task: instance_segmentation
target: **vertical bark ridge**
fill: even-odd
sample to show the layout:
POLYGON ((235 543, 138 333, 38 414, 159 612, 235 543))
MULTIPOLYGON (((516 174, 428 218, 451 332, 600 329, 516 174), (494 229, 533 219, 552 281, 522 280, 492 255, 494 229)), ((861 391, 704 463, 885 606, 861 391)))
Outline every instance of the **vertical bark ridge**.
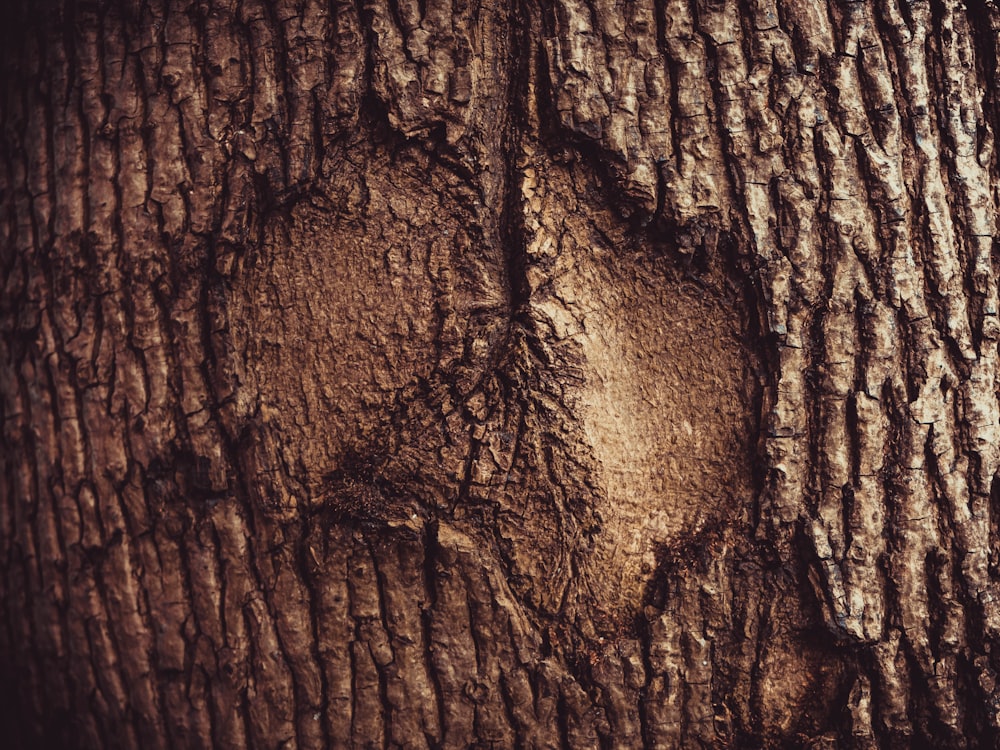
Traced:
POLYGON ((466 675, 473 675, 476 671, 468 599, 460 577, 453 569, 457 551, 448 542, 447 535, 442 541, 440 529, 436 534, 434 565, 432 570, 435 606, 430 613, 430 664, 436 683, 439 687, 439 700, 441 708, 441 742, 443 747, 451 748, 462 747, 474 741, 475 704, 463 699, 466 675))
MULTIPOLYGON (((37 544, 35 539, 34 516, 37 512, 34 486, 36 453, 33 436, 26 432, 24 423, 30 412, 30 395, 27 391, 25 380, 25 367, 19 367, 20 360, 13 360, 11 378, 16 400, 11 413, 21 418, 15 422, 15 439, 19 445, 20 470, 16 475, 19 486, 16 491, 29 502, 15 504, 12 521, 17 524, 13 542, 13 553, 18 555, 12 583, 14 599, 20 606, 13 616, 14 627, 20 631, 15 637, 19 642, 29 643, 34 657, 38 658, 37 645, 33 637, 36 626, 31 608, 31 584, 37 584, 37 544)), ((20 149, 21 137, 15 140, 17 150, 11 156, 12 184, 24 187, 24 194, 15 204, 15 229, 17 244, 33 256, 33 226, 29 193, 25 184, 27 177, 26 152, 20 149)), ((26 682, 33 708, 40 709, 41 687, 38 676, 28 676, 26 682)), ((33 310, 29 308, 24 311, 19 327, 30 324, 33 310)), ((24 275, 18 297, 27 297, 27 268, 24 275)), ((27 106, 23 100, 15 104, 18 108, 27 106)), ((32 258, 27 258, 25 262, 26 266, 32 258)))
MULTIPOLYGON (((33 650, 32 642, 22 636, 29 620, 18 616, 26 611, 21 547, 14 535, 14 526, 23 520, 24 504, 20 499, 30 497, 30 493, 23 491, 31 475, 25 435, 22 428, 23 411, 20 379, 16 365, 22 347, 14 345, 14 334, 20 328, 12 301, 23 296, 30 244, 23 235, 19 214, 24 197, 18 197, 15 187, 23 183, 22 168, 19 163, 19 126, 23 117, 21 99, 23 92, 17 87, 3 85, 4 124, 3 172, 4 180, 3 203, 4 208, 3 237, 4 294, 1 299, 4 309, 3 366, 4 472, 2 507, 4 528, 2 543, 5 575, 2 586, 3 601, 7 602, 3 626, 5 671, 9 674, 21 672, 23 661, 33 650), (15 644, 26 644, 27 648, 15 648, 15 644)), ((22 683, 28 702, 37 690, 37 676, 26 675, 22 683)), ((16 710, 7 710, 5 717, 9 720, 17 715, 16 710)), ((23 41, 17 45, 20 53, 23 41)))
POLYGON ((385 668, 392 660, 391 648, 383 628, 378 589, 371 562, 371 552, 363 541, 357 539, 350 562, 351 612, 356 627, 355 637, 352 643, 354 684, 353 689, 354 708, 352 725, 354 745, 374 744, 384 746, 389 740, 391 727, 387 726, 389 715, 385 668))
MULTIPOLYGON (((34 496, 32 553, 36 556, 38 593, 31 607, 43 670, 60 671, 66 655, 59 608, 64 597, 63 582, 59 567, 62 548, 58 526, 57 493, 50 490, 56 483, 59 462, 57 397, 52 371, 47 362, 34 360, 22 368, 26 397, 26 417, 37 423, 32 442, 32 486, 28 491, 34 496)), ((27 112, 24 132, 38 135, 25 138, 26 186, 30 196, 31 232, 41 263, 52 244, 50 219, 53 199, 51 144, 48 134, 51 115, 46 99, 47 89, 41 86, 27 112)), ((34 321, 39 327, 38 349, 44 350, 53 344, 51 327, 46 315, 47 296, 44 282, 38 282, 31 291, 37 302, 34 321)), ((36 36, 31 42, 36 45, 38 66, 45 65, 46 41, 36 36)), ((61 706, 67 705, 68 693, 64 684, 57 686, 54 698, 61 706)))
POLYGON ((250 659, 254 645, 251 641, 251 606, 258 584, 251 569, 251 546, 252 528, 242 514, 242 506, 230 496, 213 507, 211 518, 215 533, 218 538, 218 552, 222 574, 220 618, 224 627, 221 643, 217 649, 220 680, 212 693, 215 725, 217 729, 213 741, 219 745, 237 747, 246 746, 265 739, 268 735, 253 734, 256 728, 251 715, 251 702, 256 694, 257 686, 250 659))
POLYGON ((348 544, 343 531, 339 533, 313 526, 305 541, 305 548, 302 553, 314 604, 313 626, 316 631, 317 661, 322 670, 322 716, 324 731, 335 747, 348 747, 352 722, 352 680, 349 643, 353 634, 353 623, 348 612, 348 593, 346 581, 348 544))
POLYGON ((430 606, 429 594, 424 587, 425 578, 424 573, 426 544, 424 535, 406 535, 391 545, 377 551, 375 558, 378 577, 383 599, 385 621, 394 647, 393 683, 399 685, 387 696, 398 719, 392 722, 396 735, 393 742, 405 744, 408 738, 423 736, 430 745, 440 740, 441 734, 431 675, 427 671, 426 651, 430 644, 424 640, 423 612, 430 606))

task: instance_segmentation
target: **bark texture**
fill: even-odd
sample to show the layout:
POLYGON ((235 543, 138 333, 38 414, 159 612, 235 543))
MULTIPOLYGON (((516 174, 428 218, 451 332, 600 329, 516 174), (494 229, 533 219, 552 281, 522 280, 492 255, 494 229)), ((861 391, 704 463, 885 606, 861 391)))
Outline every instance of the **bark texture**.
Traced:
POLYGON ((993 747, 1000 738, 998 566, 998 361, 996 89, 1000 12, 992 1, 552 0, 275 0, 69 0, 5 8, 0 89, 0 442, 0 718, 11 747, 812 747, 993 747))

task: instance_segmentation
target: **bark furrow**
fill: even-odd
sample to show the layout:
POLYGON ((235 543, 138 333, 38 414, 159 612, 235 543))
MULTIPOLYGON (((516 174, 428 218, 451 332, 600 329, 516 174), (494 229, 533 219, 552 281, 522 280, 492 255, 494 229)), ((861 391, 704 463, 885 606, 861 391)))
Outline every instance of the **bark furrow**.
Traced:
POLYGON ((0 480, 0 719, 14 746, 144 747, 673 747, 728 746, 989 747, 1000 735, 996 670, 1000 402, 997 397, 998 283, 993 254, 997 220, 997 8, 977 0, 808 4, 800 0, 480 1, 165 0, 66 2, 4 9, 0 92, 0 409, 3 476, 0 480))

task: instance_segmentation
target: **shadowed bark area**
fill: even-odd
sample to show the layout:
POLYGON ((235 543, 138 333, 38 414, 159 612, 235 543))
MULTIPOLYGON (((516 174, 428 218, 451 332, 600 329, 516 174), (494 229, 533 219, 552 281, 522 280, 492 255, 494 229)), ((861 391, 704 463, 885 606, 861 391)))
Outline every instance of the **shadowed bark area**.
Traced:
POLYGON ((519 2, 72 0, 4 7, 0 93, 0 442, 0 719, 11 747, 992 747, 1000 736, 996 673, 998 436, 995 128, 998 13, 993 3, 684 0, 519 2))

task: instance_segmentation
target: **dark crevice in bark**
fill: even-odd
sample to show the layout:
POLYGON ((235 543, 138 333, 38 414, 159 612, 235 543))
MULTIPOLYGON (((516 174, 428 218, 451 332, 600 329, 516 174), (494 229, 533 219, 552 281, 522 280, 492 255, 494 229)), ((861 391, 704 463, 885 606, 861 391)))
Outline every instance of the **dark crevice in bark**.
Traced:
POLYGON ((636 617, 636 629, 644 673, 643 685, 638 690, 637 702, 639 729, 639 734, 644 748, 654 747, 654 734, 650 712, 650 703, 654 680, 663 678, 654 672, 653 663, 651 653, 653 633, 650 623, 650 613, 644 612, 636 617))
MULTIPOLYGON (((994 475, 991 480, 988 508, 990 521, 988 569, 991 580, 995 580, 1000 574, 1000 475, 994 475)), ((994 669, 1000 669, 1000 654, 995 654, 984 649, 994 669)))
MULTIPOLYGON (((435 520, 425 524, 422 537, 424 554, 422 574, 424 587, 428 598, 420 612, 420 623, 424 654, 423 664, 434 691, 434 701, 442 743, 447 734, 446 697, 441 675, 435 667, 433 651, 439 647, 434 641, 434 616, 439 607, 438 596, 438 577, 444 572, 438 570, 440 557, 438 537, 438 525, 435 520)), ((428 745, 433 748, 436 744, 428 736, 428 745)))
POLYGON ((569 721, 569 709, 567 705, 565 695, 560 685, 554 689, 558 690, 557 713, 558 719, 557 723, 561 746, 565 748, 573 748, 574 744, 571 740, 569 721))
MULTIPOLYGON (((377 540, 369 537, 365 543, 367 548, 366 552, 367 560, 371 564, 373 577, 370 583, 375 589, 378 602, 378 620, 370 623, 381 628, 388 650, 394 651, 392 644, 392 632, 388 624, 385 595, 385 589, 386 583, 378 566, 375 544, 385 540, 377 540)), ((392 745, 393 731, 394 708, 389 699, 388 686, 389 680, 398 676, 394 673, 390 675, 387 668, 395 663, 396 657, 394 653, 388 666, 379 664, 374 654, 370 652, 371 657, 375 665, 379 681, 379 694, 382 710, 384 741, 384 747, 388 748, 392 745)))
MULTIPOLYGON (((276 97, 282 108, 281 112, 285 117, 272 124, 276 125, 279 154, 283 173, 280 192, 297 194, 299 187, 298 182, 293 176, 289 148, 289 138, 291 111, 290 94, 293 89, 289 67, 289 52, 283 29, 283 24, 277 17, 279 4, 268 2, 262 2, 259 7, 263 9, 265 20, 270 28, 272 42, 274 46, 272 61, 276 69, 274 78, 278 88, 276 97)), ((205 86, 208 89, 208 81, 204 80, 205 86)), ((273 122, 274 116, 268 121, 273 122)))
MULTIPOLYGON (((681 161, 683 157, 682 138, 680 130, 682 117, 679 105, 680 92, 678 79, 680 64, 670 52, 670 43, 664 38, 664 46, 661 51, 666 64, 669 89, 668 98, 670 113, 670 132, 671 154, 673 158, 673 169, 679 172, 682 168, 681 161)), ((665 5, 661 5, 656 16, 663 16, 667 13, 665 5)), ((666 21, 660 21, 665 25, 666 21)))
MULTIPOLYGON (((52 124, 55 120, 52 101, 54 93, 51 81, 47 81, 47 96, 42 96, 40 109, 43 114, 45 157, 45 193, 50 199, 50 210, 46 229, 48 237, 40 249, 45 257, 40 269, 49 293, 57 294, 55 244, 60 239, 55 236, 56 194, 56 163, 52 124)), ((36 470, 36 496, 39 502, 48 494, 51 505, 50 523, 55 535, 54 542, 63 555, 60 565, 53 564, 51 573, 59 577, 64 598, 71 589, 71 581, 65 557, 67 546, 59 504, 59 495, 66 493, 61 442, 56 448, 59 455, 52 458, 59 462, 50 468, 49 487, 42 487, 36 470), (59 566, 63 569, 59 576, 59 566)), ((53 432, 57 434, 63 433, 65 419, 59 397, 53 360, 47 357, 37 380, 47 389, 47 406, 51 414, 53 432)), ((65 348, 60 329, 53 319, 50 305, 43 302, 40 317, 44 316, 40 323, 48 323, 47 327, 57 351, 64 352, 65 348)), ((52 601, 51 606, 55 609, 60 633, 64 640, 68 632, 67 603, 63 601, 52 601)), ((67 669, 72 647, 64 642, 62 648, 64 655, 58 670, 65 676, 65 688, 72 694, 73 682, 67 669)), ((44 62, 52 53, 45 42, 45 36, 39 27, 37 31, 37 43, 39 47, 39 59, 44 62)), ((46 587, 55 594, 58 584, 51 580, 46 587)), ((38 550, 44 558, 54 553, 38 550)), ((58 361, 65 368, 65 355, 58 361)), ((56 706, 62 710, 69 707, 56 706)))
MULTIPOLYGON (((995 5, 987 0, 968 0, 968 21, 974 44, 978 80, 992 82, 997 80, 998 64, 1000 60, 1000 45, 997 38, 1000 33, 1000 12, 995 5)), ((986 85, 982 93, 986 126, 977 128, 977 144, 981 152, 988 140, 995 139, 1000 130, 1000 98, 995 86, 986 85), (986 128, 991 128, 991 132, 987 132, 986 128)), ((991 174, 996 174, 997 154, 994 146, 989 165, 991 174)))
POLYGON ((522 746, 525 744, 526 728, 518 721, 514 695, 509 684, 509 681, 505 672, 501 672, 500 677, 499 691, 505 717, 517 744, 522 746))
POLYGON ((513 326, 518 325, 532 331, 531 317, 527 314, 530 291, 527 275, 526 235, 523 222, 522 191, 523 176, 518 168, 523 134, 530 119, 528 108, 535 104, 528 101, 529 62, 517 54, 518 49, 531 49, 531 41, 528 35, 530 27, 524 20, 530 12, 523 1, 517 3, 512 11, 512 15, 522 14, 519 24, 516 16, 512 21, 513 28, 520 28, 520 34, 512 33, 508 54, 515 62, 507 84, 508 113, 502 127, 501 141, 503 152, 501 159, 505 169, 503 180, 503 200, 499 219, 500 241, 504 249, 507 290, 509 297, 510 320, 503 348, 510 349, 513 326))
MULTIPOLYGON (((324 721, 324 734, 329 735, 329 729, 326 725, 329 709, 329 688, 326 670, 322 668, 323 660, 321 651, 320 622, 321 614, 319 606, 320 593, 315 575, 311 572, 309 559, 311 555, 318 568, 319 564, 311 545, 317 530, 314 522, 304 518, 296 543, 297 563, 296 575, 305 590, 307 598, 306 604, 309 612, 308 623, 311 634, 309 641, 310 654, 317 669, 320 683, 319 706, 302 705, 301 711, 311 713, 317 710, 324 721)), ((226 601, 223 594, 221 601, 226 601)))
POLYGON ((805 377, 810 387, 805 408, 807 416, 808 452, 810 471, 810 484, 803 502, 814 519, 818 512, 824 487, 824 430, 825 426, 824 411, 825 403, 828 395, 823 392, 824 364, 824 320, 825 314, 821 312, 812 318, 803 342, 806 352, 807 367, 805 377))

